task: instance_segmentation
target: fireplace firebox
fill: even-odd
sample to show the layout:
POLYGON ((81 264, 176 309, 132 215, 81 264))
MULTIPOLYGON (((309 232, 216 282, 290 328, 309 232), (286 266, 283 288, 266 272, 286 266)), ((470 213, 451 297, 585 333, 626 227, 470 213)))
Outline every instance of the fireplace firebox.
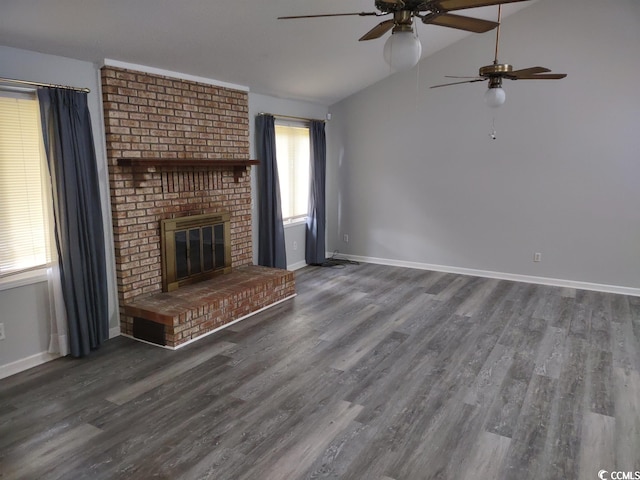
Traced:
POLYGON ((196 215, 162 220, 161 225, 162 277, 162 285, 165 292, 172 291, 182 286, 205 280, 219 274, 229 273, 231 269, 230 213, 224 212, 213 214, 196 215))

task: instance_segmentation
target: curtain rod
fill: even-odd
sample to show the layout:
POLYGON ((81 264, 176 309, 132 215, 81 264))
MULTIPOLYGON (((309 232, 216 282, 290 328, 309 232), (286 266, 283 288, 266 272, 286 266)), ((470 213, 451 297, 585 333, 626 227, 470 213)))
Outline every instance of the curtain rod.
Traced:
POLYGON ((301 117, 294 116, 282 115, 272 114, 264 112, 260 112, 259 115, 271 115, 275 118, 283 119, 287 119, 303 121, 314 121, 325 122, 325 120, 313 119, 301 117))
POLYGON ((84 88, 62 85, 46 83, 34 82, 30 81, 13 79, 5 78, 0 78, 0 83, 10 83, 27 85, 41 87, 48 87, 66 89, 84 92, 89 94, 90 90, 89 88, 84 88))

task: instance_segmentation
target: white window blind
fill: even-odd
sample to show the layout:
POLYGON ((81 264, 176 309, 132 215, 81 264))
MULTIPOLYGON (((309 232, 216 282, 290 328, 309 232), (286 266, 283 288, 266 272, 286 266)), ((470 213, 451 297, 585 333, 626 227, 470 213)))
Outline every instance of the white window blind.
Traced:
POLYGON ((309 128, 305 126, 276 125, 276 153, 281 197, 283 220, 288 221, 304 217, 308 214, 310 159, 310 145, 309 128))
POLYGON ((0 92, 0 277, 46 265, 50 260, 49 251, 49 238, 45 214, 43 171, 42 141, 39 106, 34 94, 15 94, 7 92, 0 92))

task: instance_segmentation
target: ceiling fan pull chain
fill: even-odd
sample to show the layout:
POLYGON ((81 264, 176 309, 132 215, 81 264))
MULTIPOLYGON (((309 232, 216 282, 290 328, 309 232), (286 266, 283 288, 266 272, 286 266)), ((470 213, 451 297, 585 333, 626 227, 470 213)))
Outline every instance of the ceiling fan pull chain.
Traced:
POLYGON ((497 138, 497 132, 495 126, 495 117, 493 117, 492 126, 492 130, 490 134, 489 135, 492 140, 496 140, 497 138))

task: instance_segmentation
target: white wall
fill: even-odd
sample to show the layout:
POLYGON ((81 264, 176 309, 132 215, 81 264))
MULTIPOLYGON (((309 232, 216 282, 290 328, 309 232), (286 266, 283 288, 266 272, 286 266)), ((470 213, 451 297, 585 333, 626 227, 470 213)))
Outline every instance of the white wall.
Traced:
MULTIPOLYGON (((6 340, 0 340, 0 379, 28 367, 33 366, 32 361, 36 357, 35 364, 39 363, 43 353, 47 351, 49 343, 50 333, 48 322, 49 315, 48 288, 46 282, 40 282, 16 288, 0 291, 0 322, 5 324, 6 340), (14 367, 14 362, 19 362, 14 367)), ((48 355, 43 358, 49 360, 48 355)))
POLYGON ((540 65, 568 74, 567 79, 555 81, 505 81, 507 103, 495 111, 483 105, 485 82, 434 89, 428 86, 447 82, 443 75, 474 75, 479 67, 493 61, 494 32, 469 37, 422 61, 414 71, 395 75, 329 108, 334 118, 329 125, 328 170, 328 248, 358 256, 626 287, 640 289, 640 134, 640 96, 637 89, 640 76, 640 3, 635 0, 603 2, 596 0, 542 0, 507 18, 503 25, 500 60, 517 68, 540 65), (532 263, 534 251, 542 253, 542 263, 532 263), (496 141, 489 137, 495 117, 496 141), (349 233, 349 244, 342 242, 344 233, 349 233))
MULTIPOLYGON (((101 190, 101 198, 104 215, 104 225, 107 254, 107 274, 109 297, 109 310, 110 328, 117 332, 119 326, 116 290, 108 178, 105 150, 103 115, 101 106, 99 72, 96 66, 90 63, 71 59, 0 46, 0 77, 91 88, 88 100, 96 146, 96 152, 101 190)), ((8 290, 0 291, 0 321, 4 323, 8 338, 0 343, 0 367, 41 353, 48 348, 48 334, 43 342, 43 332, 48 332, 48 299, 46 283, 24 286, 8 290)))
MULTIPOLYGON (((260 113, 266 113, 299 117, 311 119, 325 119, 328 111, 328 107, 305 102, 283 99, 258 94, 250 93, 249 98, 250 146, 251 158, 257 158, 255 143, 255 117, 260 113)), ((305 223, 285 226, 285 235, 287 264, 289 269, 299 268, 305 265, 305 223), (298 248, 294 248, 294 241, 298 248)), ((259 237, 257 199, 257 167, 252 167, 252 195, 253 241, 254 264, 258 262, 258 245, 259 237)))

